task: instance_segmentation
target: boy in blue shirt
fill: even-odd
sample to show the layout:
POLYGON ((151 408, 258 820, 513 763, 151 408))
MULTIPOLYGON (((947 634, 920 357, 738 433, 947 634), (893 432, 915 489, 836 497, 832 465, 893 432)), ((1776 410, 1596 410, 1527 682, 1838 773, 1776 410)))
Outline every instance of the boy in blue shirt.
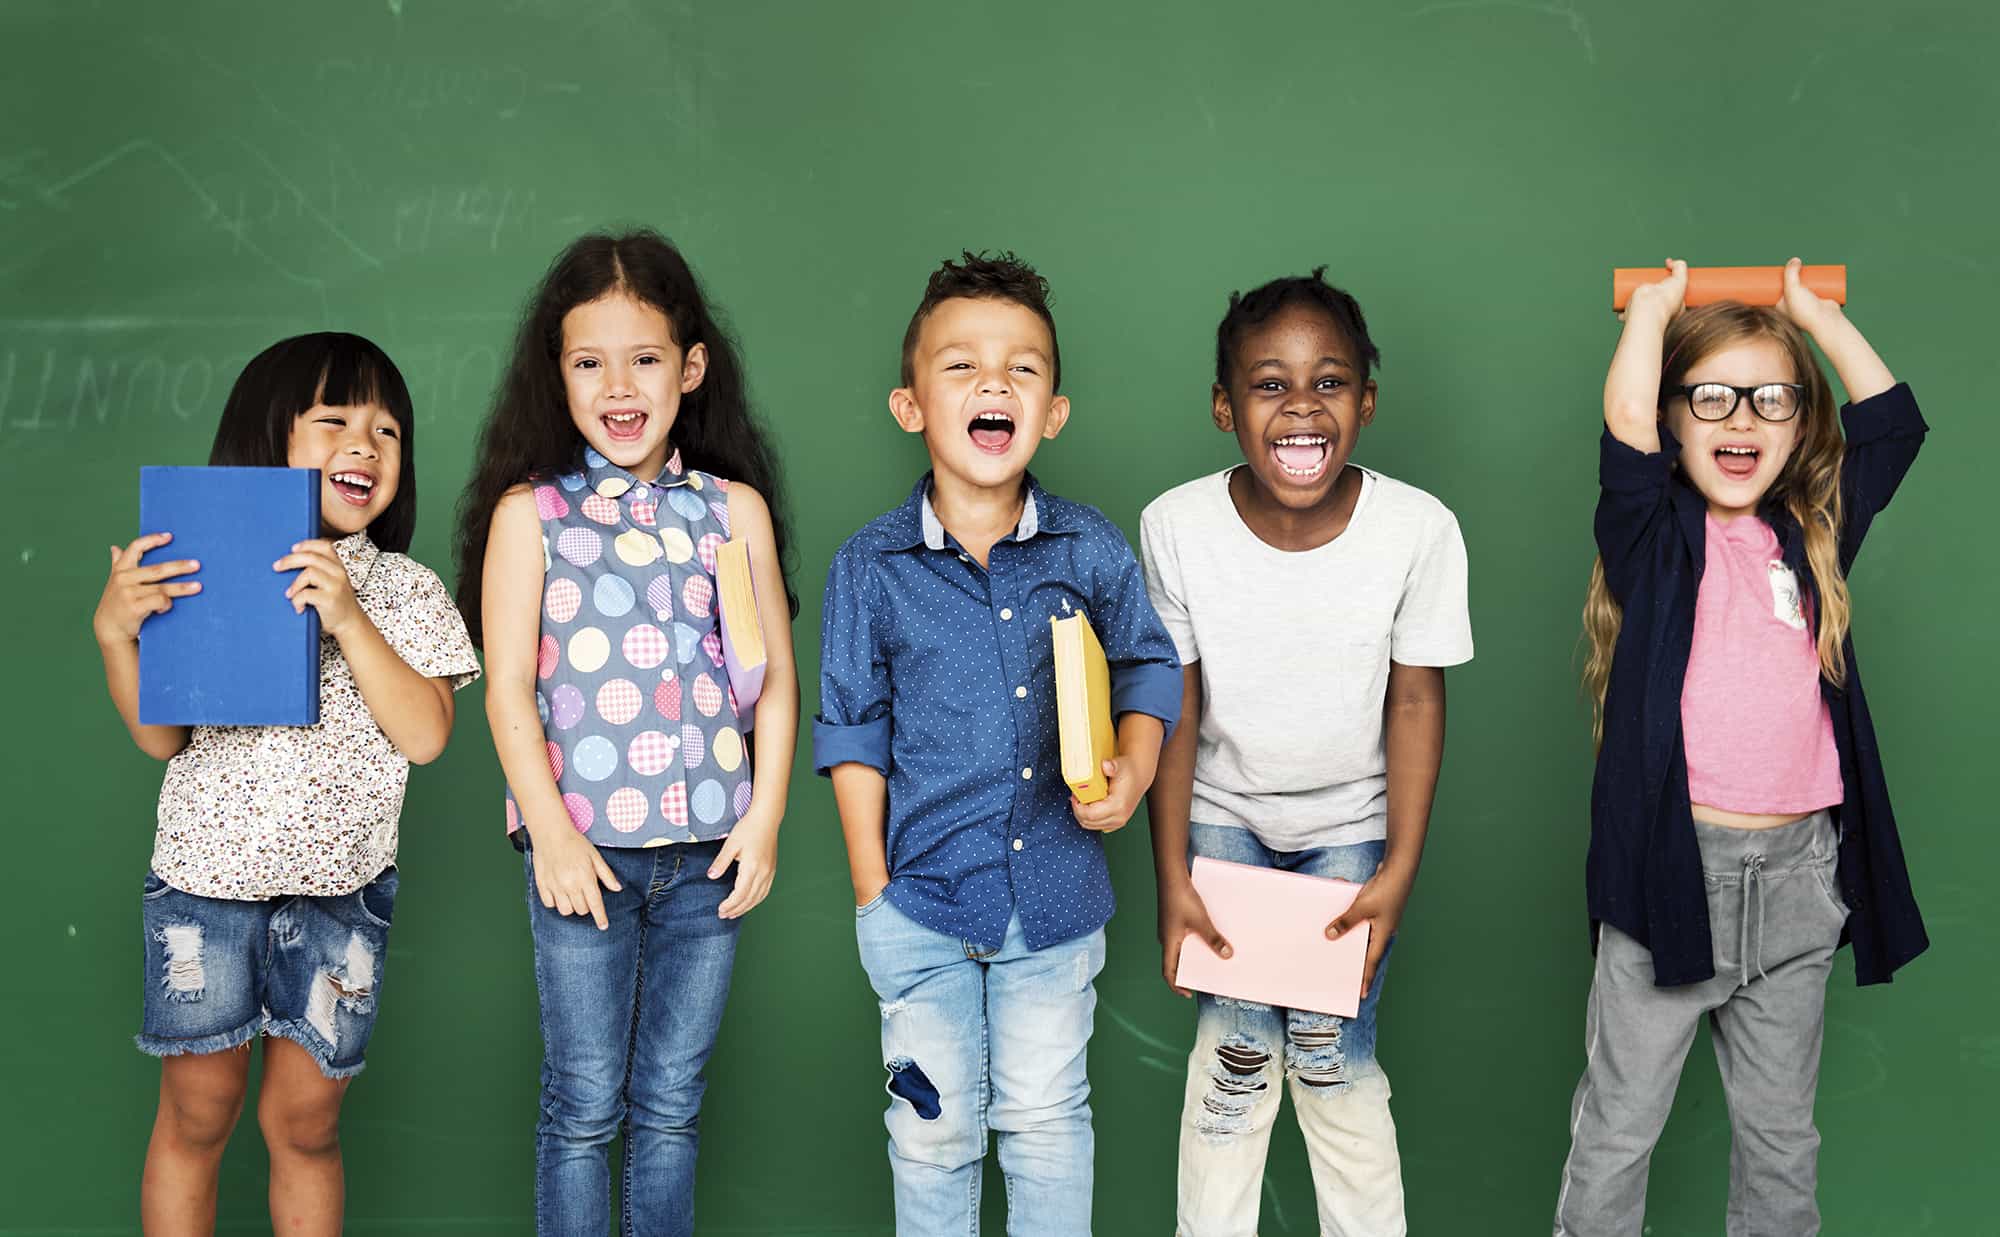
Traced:
POLYGON ((986 1128, 997 1131, 1013 1231, 1056 1237, 1091 1232, 1092 1142, 1085 1061, 1113 896, 1099 836, 1125 825, 1151 783, 1164 735, 1180 713, 1181 675, 1171 640, 1149 603, 1138 564, 1119 530, 1097 510, 1047 494, 1026 470, 1039 443, 1057 436, 1069 416, 1046 280, 1008 253, 992 259, 968 253, 934 272, 903 340, 902 382, 888 401, 900 428, 923 435, 933 468, 902 505, 863 527, 835 554, 824 593, 821 710, 814 727, 815 768, 831 775, 850 861, 861 959, 880 1000, 898 1232, 977 1233, 986 1128), (1088 806, 1072 799, 1059 768, 1050 618, 1086 612, 1111 664, 1119 751, 1106 765, 1109 796, 1088 806))

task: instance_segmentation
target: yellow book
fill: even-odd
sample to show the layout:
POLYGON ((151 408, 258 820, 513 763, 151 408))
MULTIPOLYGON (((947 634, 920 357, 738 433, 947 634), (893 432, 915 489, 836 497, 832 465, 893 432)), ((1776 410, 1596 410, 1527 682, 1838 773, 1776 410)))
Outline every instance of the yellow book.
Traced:
POLYGON ((1062 775, 1080 803, 1091 803, 1103 799, 1109 792, 1102 765, 1116 754, 1116 737, 1110 705, 1110 674, 1107 659, 1087 617, 1080 611, 1060 620, 1051 616, 1062 775))
POLYGON ((721 633, 727 674, 736 697, 739 719, 749 727, 754 704, 761 692, 766 660, 766 651, 754 589, 747 541, 732 538, 717 548, 715 573, 721 633))

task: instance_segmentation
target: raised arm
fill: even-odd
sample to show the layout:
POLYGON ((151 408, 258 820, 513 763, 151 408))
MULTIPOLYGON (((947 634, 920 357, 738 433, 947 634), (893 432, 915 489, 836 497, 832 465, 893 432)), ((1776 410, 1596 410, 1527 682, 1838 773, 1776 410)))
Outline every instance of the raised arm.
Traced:
POLYGON ((93 616, 93 629, 103 661, 109 693, 136 746, 155 759, 167 760, 186 747, 190 735, 187 727, 141 724, 138 706, 138 633, 146 618, 171 609, 176 599, 198 594, 201 584, 177 579, 200 568, 194 560, 177 560, 141 565, 142 555, 171 541, 170 532, 144 535, 121 549, 111 546, 109 578, 93 616))
POLYGON ((1624 329, 1607 374, 1604 392, 1605 425, 1617 440, 1643 453, 1652 454, 1661 450, 1658 429, 1659 387, 1663 366, 1662 343, 1667 324, 1681 311, 1687 284, 1687 267, 1684 261, 1670 260, 1668 279, 1636 288, 1624 313, 1624 329))

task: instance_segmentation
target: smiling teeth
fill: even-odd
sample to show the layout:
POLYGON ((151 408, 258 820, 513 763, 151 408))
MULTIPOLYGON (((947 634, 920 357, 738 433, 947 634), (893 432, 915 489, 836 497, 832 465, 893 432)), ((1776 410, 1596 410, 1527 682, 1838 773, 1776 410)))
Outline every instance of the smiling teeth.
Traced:
POLYGON ((1760 453, 1756 447, 1726 445, 1718 448, 1718 452, 1739 455, 1756 455, 1760 453))
POLYGON ((363 474, 348 472, 332 474, 330 480, 360 487, 366 489, 372 489, 374 483, 372 479, 363 474))
POLYGON ((1327 436, 1314 434, 1296 434, 1277 439, 1275 445, 1287 446, 1325 445, 1328 441, 1327 436))
POLYGON ((637 420, 642 414, 638 412, 607 414, 606 419, 615 423, 626 424, 637 420))

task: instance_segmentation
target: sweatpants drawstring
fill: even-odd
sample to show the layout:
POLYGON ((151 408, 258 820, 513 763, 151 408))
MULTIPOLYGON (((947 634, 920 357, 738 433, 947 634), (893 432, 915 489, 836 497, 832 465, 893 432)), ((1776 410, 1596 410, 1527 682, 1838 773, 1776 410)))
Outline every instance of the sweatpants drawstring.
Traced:
POLYGON ((1765 861, 1762 853, 1751 853, 1744 858, 1741 884, 1742 892, 1742 905, 1739 920, 1739 970, 1743 984, 1749 982, 1749 956, 1751 912, 1753 895, 1757 910, 1757 975, 1759 979, 1767 978, 1761 960, 1761 949, 1764 932, 1762 919, 1766 898, 1757 895, 1761 889, 1761 871, 1765 861))

